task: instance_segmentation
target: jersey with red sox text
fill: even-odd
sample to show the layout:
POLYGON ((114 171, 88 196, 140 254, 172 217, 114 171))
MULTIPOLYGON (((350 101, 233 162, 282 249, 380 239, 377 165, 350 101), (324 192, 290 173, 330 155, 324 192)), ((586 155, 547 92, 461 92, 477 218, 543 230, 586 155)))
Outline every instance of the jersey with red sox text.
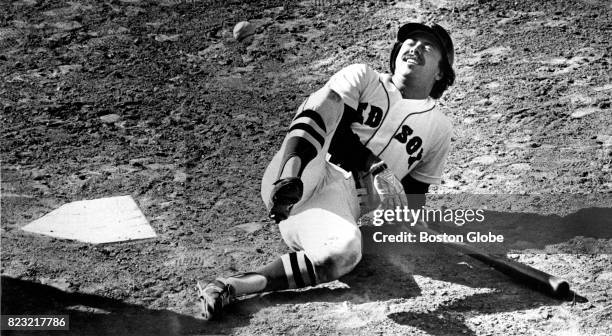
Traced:
MULTIPOLYGON (((369 150, 385 162, 398 178, 403 179, 408 175, 421 182, 429 184, 439 184, 449 150, 452 129, 451 122, 438 108, 435 100, 430 97, 420 100, 404 99, 399 91, 391 81, 391 75, 381 74, 362 64, 356 64, 344 68, 333 76, 326 85, 341 96, 345 105, 343 120, 349 120, 350 129, 369 150)), ((354 148, 334 148, 338 152, 350 152, 354 148)))

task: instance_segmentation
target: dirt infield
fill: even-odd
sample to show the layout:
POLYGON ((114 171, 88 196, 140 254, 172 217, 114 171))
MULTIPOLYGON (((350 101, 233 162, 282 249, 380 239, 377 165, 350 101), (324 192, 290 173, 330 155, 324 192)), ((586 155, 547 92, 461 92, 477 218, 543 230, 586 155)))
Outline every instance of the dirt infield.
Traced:
MULTIPOLYGON (((595 240, 582 227, 610 228, 612 215, 612 4, 604 0, 511 1, 507 0, 356 1, 352 0, 307 1, 135 0, 74 1, 24 0, 0 3, 1 205, 2 314, 69 314, 71 335, 267 335, 271 334, 364 335, 609 335, 612 331, 612 270, 611 237, 595 240), (541 245, 515 245, 510 258, 568 279, 574 291, 587 300, 559 301, 524 287, 472 259, 447 251, 414 255, 366 255, 356 269, 342 280, 308 289, 245 297, 219 322, 203 322, 197 318, 195 280, 252 270, 287 252, 275 225, 268 221, 258 189, 263 170, 281 142, 297 106, 336 71, 350 64, 363 62, 384 73, 397 26, 413 19, 433 19, 451 31, 456 47, 457 82, 439 101, 455 127, 443 184, 432 188, 433 194, 542 194, 538 208, 508 208, 496 214, 501 222, 546 226, 541 245), (19 228, 70 201, 131 194, 158 234, 157 239, 102 245, 94 245, 33 235, 19 228), (234 24, 247 19, 258 27, 255 34, 239 43, 231 37, 234 24), (571 206, 558 199, 580 199, 571 206), (567 224, 579 228, 568 237, 567 224)), ((5 335, 46 334, 42 332, 2 331, 5 335)))

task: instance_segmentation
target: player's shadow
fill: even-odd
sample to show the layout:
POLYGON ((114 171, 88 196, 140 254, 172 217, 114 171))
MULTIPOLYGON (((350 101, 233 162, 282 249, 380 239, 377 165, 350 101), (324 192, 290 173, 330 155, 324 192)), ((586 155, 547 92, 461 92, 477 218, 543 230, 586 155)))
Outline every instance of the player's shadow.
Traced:
MULTIPOLYGON (((269 293, 245 299, 228 311, 232 319, 236 316, 251 316, 261 309, 277 305, 291 305, 318 302, 349 302, 353 304, 408 299, 415 299, 424 294, 420 286, 427 287, 429 292, 435 286, 436 296, 440 300, 440 292, 447 291, 448 305, 443 302, 435 311, 424 311, 420 309, 392 313, 387 316, 398 324, 413 326, 433 335, 475 335, 462 316, 456 312, 469 311, 487 314, 524 310, 546 305, 560 305, 562 301, 554 299, 512 282, 505 276, 483 265, 479 265, 465 257, 448 253, 441 252, 416 255, 364 255, 359 265, 349 274, 341 278, 339 283, 330 286, 326 285, 297 291, 286 291, 269 293), (456 299, 451 290, 444 289, 451 284, 459 284, 474 288, 489 288, 491 292, 474 294, 464 299, 456 299), (447 283, 434 283, 432 279, 447 283), (429 282, 425 286, 422 281, 429 282), (419 276, 418 282, 414 275, 419 276)), ((414 306, 425 308, 422 303, 414 306)))
MULTIPOLYGON (((412 326, 421 330, 430 335, 476 335, 475 331, 467 325, 463 314, 458 314, 458 312, 468 312, 480 314, 492 314, 504 311, 508 311, 521 310, 533 308, 543 305, 553 305, 556 303, 542 298, 543 297, 534 298, 530 295, 508 295, 501 291, 477 294, 466 297, 465 299, 452 301, 452 303, 447 305, 441 305, 436 309, 432 311, 407 311, 392 313, 388 315, 390 319, 399 324, 412 326)), ((550 316, 536 316, 531 317, 535 320, 541 318, 547 318, 550 316)))
MULTIPOLYGON (((581 209, 566 216, 553 215, 541 215, 533 213, 520 213, 489 211, 485 211, 484 216, 486 220, 481 223, 470 224, 460 228, 455 225, 449 224, 444 224, 445 232, 462 232, 477 231, 483 233, 491 232, 497 235, 503 235, 505 240, 503 244, 489 244, 491 253, 506 253, 518 250, 539 250, 550 253, 593 254, 612 253, 612 245, 596 241, 602 239, 607 240, 612 239, 612 208, 602 208, 594 207, 581 209), (558 246, 552 245, 565 243, 558 246)), ((478 247, 486 247, 481 242, 478 247)))
MULTIPOLYGON (((193 317, 168 310, 156 310, 97 295, 77 293, 69 293, 53 287, 29 281, 1 276, 1 315, 43 315, 47 314, 60 315, 69 315, 69 331, 25 331, 3 330, 2 335, 55 335, 59 334, 89 335, 175 335, 199 333, 210 334, 218 334, 222 329, 222 325, 212 324, 193 317)), ((234 326, 241 325, 235 321, 234 326)))
MULTIPOLYGON (((536 253, 593 254, 612 254, 612 245, 608 243, 612 236, 612 208, 585 208, 565 216, 560 216, 555 214, 545 215, 534 213, 523 213, 492 211, 484 211, 484 221, 467 223, 460 225, 456 225, 452 222, 434 222, 432 227, 439 233, 461 236, 469 244, 492 254, 503 254, 515 252, 536 253), (492 242, 484 241, 480 242, 468 241, 470 233, 478 233, 482 236, 490 235, 503 237, 503 242, 492 242)), ((394 250, 401 253, 412 253, 414 249, 423 245, 430 247, 431 243, 419 243, 417 234, 417 243, 405 244, 373 243, 372 234, 377 231, 390 231, 394 229, 408 231, 409 224, 403 225, 386 225, 380 228, 374 227, 367 227, 363 233, 365 251, 384 252, 388 250, 394 250)))

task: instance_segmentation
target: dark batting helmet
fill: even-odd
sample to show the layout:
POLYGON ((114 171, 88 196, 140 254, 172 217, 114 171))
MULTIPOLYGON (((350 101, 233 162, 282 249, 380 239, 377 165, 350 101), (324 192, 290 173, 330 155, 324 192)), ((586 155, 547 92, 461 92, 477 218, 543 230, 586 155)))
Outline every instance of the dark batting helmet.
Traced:
POLYGON ((419 32, 423 32, 433 37, 434 41, 437 43, 442 55, 442 59, 440 67, 444 75, 443 78, 437 81, 429 95, 434 98, 439 98, 446 89, 454 83, 455 75, 453 68, 454 58, 454 46, 451 38, 447 31, 441 26, 435 23, 427 24, 415 22, 411 22, 400 27, 397 34, 397 40, 394 45, 391 53, 390 62, 390 68, 392 75, 395 70, 395 62, 402 45, 405 40, 412 35, 419 32))

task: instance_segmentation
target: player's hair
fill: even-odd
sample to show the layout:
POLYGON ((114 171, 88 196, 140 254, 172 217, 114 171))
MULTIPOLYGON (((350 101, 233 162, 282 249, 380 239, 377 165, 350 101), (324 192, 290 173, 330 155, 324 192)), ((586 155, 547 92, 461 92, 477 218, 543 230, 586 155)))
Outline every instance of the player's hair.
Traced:
POLYGON ((445 56, 439 63, 439 69, 443 72, 443 78, 435 82, 429 95, 433 98, 437 99, 441 97, 444 91, 446 91, 448 87, 453 85, 455 80, 455 73, 452 67, 449 63, 445 56))
MULTIPOLYGON (((454 70, 450 64, 448 58, 442 52, 442 59, 440 60, 439 67, 443 74, 443 78, 435 82, 429 95, 430 96, 435 99, 437 99, 441 97, 444 91, 446 91, 449 87, 453 85, 456 77, 454 70)), ((391 54, 390 61, 390 65, 391 73, 393 76, 395 69, 395 63, 403 42, 396 42, 393 47, 391 54)))

